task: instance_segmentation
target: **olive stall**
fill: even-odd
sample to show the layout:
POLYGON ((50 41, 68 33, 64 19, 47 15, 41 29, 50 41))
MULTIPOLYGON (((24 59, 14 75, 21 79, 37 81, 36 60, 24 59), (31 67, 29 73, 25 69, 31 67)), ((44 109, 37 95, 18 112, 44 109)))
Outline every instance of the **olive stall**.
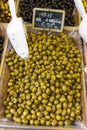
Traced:
MULTIPOLYGON (((44 2, 41 0, 19 0, 15 2, 16 6, 17 15, 22 17, 24 19, 25 27, 27 34, 26 38, 27 40, 29 51, 29 55, 27 59, 23 59, 19 57, 16 53, 7 37, 6 32, 7 25, 1 24, 1 27, 5 41, 3 48, 0 70, 0 127, 7 128, 11 128, 34 129, 40 129, 71 130, 79 130, 79 126, 74 123, 78 122, 82 123, 85 127, 87 124, 87 119, 86 84, 85 73, 84 69, 86 65, 86 57, 85 42, 82 41, 80 36, 78 32, 78 27, 80 20, 79 14, 74 12, 75 16, 73 15, 73 11, 76 11, 75 6, 73 0, 67 1, 52 0, 48 1, 44 0, 44 2), (33 28, 31 24, 32 18, 32 11, 34 7, 38 7, 52 9, 60 9, 65 10, 65 22, 63 32, 58 32, 50 30, 52 29, 47 30, 43 29, 41 30, 33 28)), ((20 41, 19 42, 21 45, 20 41)))

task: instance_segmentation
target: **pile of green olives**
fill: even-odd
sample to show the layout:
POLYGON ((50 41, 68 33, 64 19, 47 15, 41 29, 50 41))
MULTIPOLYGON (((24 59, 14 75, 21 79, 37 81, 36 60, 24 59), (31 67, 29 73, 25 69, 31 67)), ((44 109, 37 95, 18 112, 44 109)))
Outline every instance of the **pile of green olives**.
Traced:
POLYGON ((8 0, 0 0, 0 23, 9 23, 11 19, 11 14, 9 9, 8 0))
POLYGON ((5 101, 4 100, 4 105, 6 109, 5 112, 6 118, 13 120, 18 123, 28 124, 32 125, 59 126, 67 126, 73 124, 74 120, 82 120, 81 94, 81 87, 82 89, 81 80, 81 66, 82 58, 81 53, 77 46, 75 45, 75 41, 64 33, 60 33, 59 37, 55 34, 49 34, 49 35, 43 32, 38 31, 37 33, 29 32, 27 39, 29 47, 29 56, 27 60, 23 59, 18 56, 12 48, 9 52, 8 51, 6 61, 10 70, 10 78, 8 82, 7 95, 7 97, 5 101))

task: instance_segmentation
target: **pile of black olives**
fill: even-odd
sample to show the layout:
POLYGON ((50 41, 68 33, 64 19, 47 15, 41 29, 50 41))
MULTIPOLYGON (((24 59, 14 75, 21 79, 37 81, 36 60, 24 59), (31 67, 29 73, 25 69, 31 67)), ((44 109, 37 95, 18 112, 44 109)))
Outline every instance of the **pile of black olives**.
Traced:
POLYGON ((5 113, 7 118, 19 123, 35 125, 57 126, 69 125, 73 124, 74 120, 82 120, 81 96, 81 87, 82 89, 81 80, 81 53, 77 46, 75 44, 74 40, 70 37, 63 33, 62 33, 58 36, 55 34, 51 34, 47 35, 47 34, 39 31, 35 34, 31 32, 29 33, 28 37, 29 53, 30 51, 29 56, 27 60, 20 58, 12 48, 7 54, 7 56, 6 61, 9 67, 10 71, 10 78, 8 83, 7 96, 6 100, 4 101, 4 105, 6 108, 5 113))
POLYGON ((1 34, 0 37, 0 61, 1 63, 1 59, 3 48, 4 38, 1 34))
POLYGON ((65 25, 68 26, 74 26, 75 23, 73 13, 75 5, 74 6, 74 1, 72 0, 24 0, 22 1, 20 0, 19 5, 20 8, 19 11, 20 16, 22 16, 24 20, 25 21, 31 23, 32 23, 33 9, 35 7, 41 8, 56 9, 60 9, 64 10, 66 14, 65 19, 65 25))

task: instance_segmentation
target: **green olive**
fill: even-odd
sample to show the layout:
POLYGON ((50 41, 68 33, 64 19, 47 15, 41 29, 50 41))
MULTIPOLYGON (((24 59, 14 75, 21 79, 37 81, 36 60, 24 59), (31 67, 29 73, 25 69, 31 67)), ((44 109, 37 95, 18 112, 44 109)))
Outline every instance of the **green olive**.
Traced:
POLYGON ((57 115, 56 118, 59 122, 61 120, 61 116, 59 115, 57 115))
POLYGON ((71 124, 70 120, 67 120, 64 122, 65 126, 69 126, 71 124))
POLYGON ((43 117, 43 119, 42 117, 40 121, 41 125, 45 125, 46 121, 47 120, 43 117))
POLYGON ((13 117, 13 121, 14 120, 18 123, 22 123, 22 122, 21 118, 19 118, 13 117))
POLYGON ((28 120, 26 119, 22 119, 22 123, 26 124, 27 125, 28 124, 28 120))
POLYGON ((26 118, 29 122, 30 121, 32 117, 31 116, 29 113, 26 118))
POLYGON ((71 117, 75 117, 75 112, 73 111, 71 111, 70 115, 71 117))
POLYGON ((27 116, 29 112, 28 111, 27 109, 24 109, 23 114, 23 116, 27 116))
POLYGON ((52 126, 56 126, 57 124, 57 120, 55 118, 52 122, 52 126))
POLYGON ((16 112, 15 109, 11 108, 13 109, 10 109, 11 114, 14 114, 16 112))
POLYGON ((50 115, 46 115, 46 119, 49 120, 50 119, 50 115))
POLYGON ((36 119, 38 117, 36 115, 32 115, 32 119, 36 119))
POLYGON ((58 121, 58 125, 61 126, 63 126, 63 121, 58 121))
POLYGON ((51 125, 51 122, 50 121, 46 121, 46 125, 49 126, 51 125))
POLYGON ((32 125, 34 124, 34 120, 32 118, 30 121, 31 126, 32 125))
POLYGON ((63 109, 62 114, 62 116, 65 116, 66 114, 66 109, 63 109))
POLYGON ((41 112, 37 112, 37 115, 40 119, 42 117, 42 113, 41 112))
POLYGON ((6 118, 11 119, 12 118, 12 114, 11 113, 7 113, 9 114, 6 114, 6 118))
POLYGON ((61 114, 63 110, 58 108, 57 112, 56 110, 56 115, 59 114, 61 114))
POLYGON ((40 121, 39 120, 35 120, 34 124, 35 122, 35 125, 39 125, 40 123, 40 121))

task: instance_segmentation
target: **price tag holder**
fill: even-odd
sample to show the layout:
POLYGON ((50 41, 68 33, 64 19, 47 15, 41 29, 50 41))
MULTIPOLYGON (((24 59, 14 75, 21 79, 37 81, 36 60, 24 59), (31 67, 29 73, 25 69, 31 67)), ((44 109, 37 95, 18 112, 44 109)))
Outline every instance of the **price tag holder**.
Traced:
POLYGON ((44 30, 42 29, 46 30, 50 30, 60 32, 64 31, 63 30, 65 15, 65 11, 61 10, 48 9, 38 8, 34 8, 33 11, 33 24, 32 22, 33 28, 40 30, 44 30))

